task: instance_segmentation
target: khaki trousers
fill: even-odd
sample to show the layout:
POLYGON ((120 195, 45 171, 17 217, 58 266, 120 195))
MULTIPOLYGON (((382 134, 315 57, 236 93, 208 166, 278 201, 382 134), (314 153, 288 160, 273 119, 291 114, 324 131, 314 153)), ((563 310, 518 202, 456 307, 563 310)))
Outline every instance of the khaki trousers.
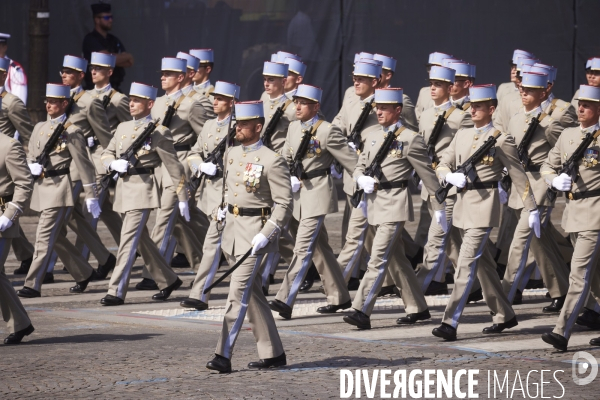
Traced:
POLYGON ((313 260, 313 256, 318 250, 322 255, 322 260, 316 260, 315 265, 320 275, 329 305, 341 305, 351 300, 340 268, 328 242, 327 232, 324 225, 325 215, 316 217, 304 218, 299 221, 293 258, 285 275, 280 289, 276 295, 276 299, 285 303, 289 306, 293 307, 300 287, 313 260))
POLYGON ((112 274, 108 289, 108 294, 118 297, 124 300, 126 296, 129 284, 132 268, 136 258, 136 251, 139 251, 143 258, 150 261, 148 267, 150 275, 156 282, 158 286, 161 290, 173 284, 178 278, 176 274, 171 270, 164 259, 159 252, 157 247, 150 237, 146 226, 151 210, 149 209, 142 209, 138 210, 132 210, 125 213, 123 219, 123 228, 121 233, 119 250, 118 250, 116 266, 112 274))
POLYGON ((497 261, 498 264, 507 265, 510 248, 513 237, 519 218, 515 211, 505 204, 502 207, 502 214, 501 221, 496 242, 496 246, 500 253, 499 259, 497 261))
POLYGON ((374 230, 370 229, 366 218, 361 210, 350 206, 351 212, 345 244, 337 258, 339 264, 343 271, 343 277, 346 283, 354 276, 358 269, 367 269, 362 266, 367 264, 368 256, 367 249, 372 247, 374 234, 374 230))
POLYGON ((386 276, 388 272, 394 284, 402 290, 402 297, 405 304, 406 313, 415 313, 424 311, 428 308, 423 293, 418 286, 416 276, 409 261, 406 257, 402 241, 402 232, 405 222, 394 222, 379 225, 375 227, 375 234, 370 253, 371 257, 369 261, 367 270, 362 280, 353 302, 352 307, 370 316, 386 276))
POLYGON ((432 218, 431 214, 429 210, 430 205, 430 201, 423 201, 422 199, 421 206, 419 212, 420 216, 418 225, 414 240, 419 246, 423 247, 427 244, 428 238, 429 229, 432 223, 432 218))
POLYGON ((288 266, 290 265, 294 254, 295 238, 298 228, 298 222, 293 218, 291 218, 287 225, 279 235, 279 239, 278 243, 279 247, 279 251, 277 252, 267 254, 263 259, 264 268, 262 266, 262 286, 268 291, 270 284, 269 275, 274 275, 281 258, 286 262, 288 266))
POLYGON ((21 227, 19 227, 19 237, 13 238, 11 243, 13 251, 17 260, 19 261, 23 261, 33 257, 34 248, 33 244, 29 242, 23 231, 21 227))
POLYGON ((222 253, 221 248, 221 234, 219 224, 215 220, 211 219, 203 247, 203 256, 192 287, 189 297, 195 299, 208 303, 210 296, 210 292, 206 294, 202 292, 213 283, 216 273, 219 268, 222 253))
POLYGON ((8 256, 11 245, 11 238, 0 238, 0 308, 2 316, 8 327, 9 333, 13 333, 27 328, 31 323, 27 313, 22 304, 6 274, 4 265, 8 256))
MULTIPOLYGON (((225 307, 226 312, 223 322, 221 334, 216 348, 215 353, 224 357, 231 359, 235 342, 243 325, 245 316, 247 312, 251 329, 256 341, 260 359, 279 357, 284 351, 271 310, 261 289, 260 268, 264 255, 251 255, 232 273, 228 296, 225 307)), ((242 254, 235 256, 225 254, 231 267, 242 254)))
POLYGON ((448 324, 456 329, 458 325, 472 287, 477 276, 481 285, 485 302, 494 315, 493 322, 498 324, 511 320, 515 315, 510 303, 504 293, 496 270, 495 263, 488 244, 489 236, 492 228, 471 228, 460 231, 462 239, 455 279, 454 287, 443 316, 442 322, 448 324))

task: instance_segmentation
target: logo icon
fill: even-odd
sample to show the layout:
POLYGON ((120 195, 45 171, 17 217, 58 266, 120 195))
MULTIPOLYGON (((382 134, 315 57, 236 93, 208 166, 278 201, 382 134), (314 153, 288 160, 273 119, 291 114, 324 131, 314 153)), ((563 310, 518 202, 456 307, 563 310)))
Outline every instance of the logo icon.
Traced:
POLYGON ((596 377, 598 373, 598 364, 596 359, 592 355, 588 353, 583 351, 579 351, 573 355, 572 364, 572 377, 575 384, 581 386, 586 385, 592 382, 596 377), (585 377, 579 377, 582 375, 586 374, 589 373, 589 375, 585 377))

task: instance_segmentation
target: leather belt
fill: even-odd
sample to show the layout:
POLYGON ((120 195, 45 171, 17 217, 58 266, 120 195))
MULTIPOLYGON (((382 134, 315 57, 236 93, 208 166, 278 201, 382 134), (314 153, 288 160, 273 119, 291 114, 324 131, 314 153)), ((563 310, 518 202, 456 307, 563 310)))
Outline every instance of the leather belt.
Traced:
POLYGON ((271 208, 267 207, 263 208, 247 208, 237 207, 237 205, 233 205, 229 204, 228 207, 228 211, 233 214, 237 216, 266 216, 271 214, 271 208))
POLYGON ((497 189, 498 187, 498 181, 492 181, 490 182, 483 182, 467 183, 467 185, 462 189, 464 190, 468 190, 489 189, 497 189))
POLYGON ((317 177, 330 175, 331 173, 330 167, 325 169, 319 169, 306 172, 302 172, 301 178, 302 180, 311 179, 317 177))
POLYGON ((400 188, 401 189, 405 189, 408 185, 408 180, 399 180, 401 181, 384 182, 380 182, 377 186, 377 190, 384 190, 400 188))
POLYGON ((221 170, 217 170, 215 175, 210 176, 206 175, 207 179, 211 180, 221 178, 223 177, 223 171, 221 170))
POLYGON ((540 172, 541 168, 541 166, 539 165, 530 165, 525 168, 525 170, 528 172, 540 172))
POLYGON ((191 150, 191 146, 188 144, 186 145, 174 145, 175 150, 179 152, 180 151, 189 151, 191 150))
POLYGON ((146 168, 140 167, 142 168, 130 168, 127 170, 127 174, 130 175, 150 175, 154 174, 154 168, 146 168))
POLYGON ((11 194, 3 197, 0 197, 0 209, 3 213, 4 212, 7 204, 13 199, 13 195, 11 194))
POLYGON ((69 168, 62 168, 64 169, 51 170, 47 170, 43 172, 44 179, 45 178, 55 177, 58 176, 65 175, 69 174, 70 171, 69 168))
POLYGON ((598 190, 593 190, 582 192, 577 192, 575 193, 571 192, 567 192, 566 195, 568 199, 573 200, 578 200, 587 198, 596 197, 600 196, 600 189, 596 189, 598 190))

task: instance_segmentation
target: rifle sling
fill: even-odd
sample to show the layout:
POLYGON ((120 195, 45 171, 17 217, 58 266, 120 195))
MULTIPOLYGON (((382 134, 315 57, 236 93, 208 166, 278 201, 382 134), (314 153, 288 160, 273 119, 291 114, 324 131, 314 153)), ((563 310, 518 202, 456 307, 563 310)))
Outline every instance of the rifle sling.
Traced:
POLYGON ((552 115, 557 106, 556 103, 557 105, 558 98, 556 98, 552 100, 550 109, 549 110, 548 115, 552 115))
POLYGON ((85 93, 84 89, 83 91, 82 89, 80 92, 73 97, 74 103, 78 103, 77 102, 85 93))
POLYGON ((5 89, 0 95, 1 98, 4 98, 7 94, 8 93, 5 89))
POLYGON ((179 97, 179 98, 173 107, 176 112, 182 102, 185 98, 187 96, 183 96, 183 95, 179 97))
MULTIPOLYGON (((310 130, 311 136, 314 136, 318 128, 321 124, 324 121, 320 119, 313 125, 311 131, 310 130)), ((304 158, 305 155, 304 154, 298 155, 300 154, 296 154, 296 156, 301 156, 299 157, 304 158)))

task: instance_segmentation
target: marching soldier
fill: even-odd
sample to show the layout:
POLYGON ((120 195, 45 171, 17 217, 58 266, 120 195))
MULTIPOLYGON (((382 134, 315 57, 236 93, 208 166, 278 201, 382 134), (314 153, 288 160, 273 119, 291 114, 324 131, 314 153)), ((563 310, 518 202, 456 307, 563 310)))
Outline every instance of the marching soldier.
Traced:
MULTIPOLYGON (((277 51, 279 52, 272 55, 271 62, 288 64, 288 75, 284 82, 284 91, 287 98, 292 98, 298 87, 303 81, 307 66, 301 61, 301 57, 294 54, 281 51, 277 51)), ((270 96, 266 91, 263 91, 260 100, 264 102, 269 100, 270 96)))
POLYGON ((318 114, 322 95, 322 89, 304 84, 299 86, 294 98, 297 120, 290 124, 284 150, 284 155, 292 170, 291 183, 293 195, 293 222, 296 239, 294 254, 275 300, 269 302, 269 307, 286 319, 290 319, 297 295, 311 264, 314 253, 320 253, 319 260, 315 260, 315 265, 319 274, 323 277, 324 289, 329 305, 317 308, 319 313, 332 313, 350 306, 350 297, 340 268, 329 244, 323 218, 328 214, 337 212, 337 199, 336 190, 331 176, 331 165, 336 158, 349 174, 356 165, 357 158, 355 153, 348 147, 347 142, 339 128, 321 120, 318 114))
POLYGON ((160 207, 159 183, 155 175, 155 170, 162 166, 173 182, 181 182, 176 190, 181 216, 186 213, 190 193, 186 183, 184 170, 177 156, 168 128, 154 125, 151 116, 151 110, 156 99, 157 89, 151 86, 133 82, 130 91, 130 113, 134 120, 122 123, 118 127, 112 140, 101 156, 108 174, 118 173, 123 177, 117 180, 117 186, 115 192, 115 209, 123 215, 123 229, 121 236, 116 265, 109 284, 108 293, 100 302, 106 306, 116 306, 124 303, 131 273, 138 249, 148 266, 148 272, 161 290, 151 298, 166 301, 172 292, 180 287, 182 282, 169 267, 156 245, 151 239, 146 226, 151 210, 160 207), (148 133, 147 137, 138 147, 130 148, 138 136, 148 133), (136 157, 132 159, 124 159, 121 155, 131 148, 136 157))
POLYGON ((260 271, 261 262, 266 253, 278 251, 277 241, 278 235, 291 217, 292 198, 289 169, 284 158, 262 145, 261 136, 264 120, 262 102, 241 102, 235 105, 236 125, 236 140, 242 145, 231 148, 224 159, 228 209, 218 209, 218 218, 224 221, 222 249, 230 264, 242 262, 232 275, 221 334, 213 359, 207 363, 206 368, 223 372, 231 372, 231 360, 235 343, 247 312, 252 332, 256 339, 260 361, 248 363, 248 368, 266 368, 286 365, 286 356, 270 309, 261 288, 260 271))
POLYGON ((522 107, 521 91, 520 90, 522 78, 522 74, 529 71, 534 64, 540 61, 536 59, 525 58, 521 56, 517 58, 516 69, 516 83, 518 90, 507 92, 503 100, 499 105, 498 109, 494 114, 494 123, 500 130, 507 131, 512 117, 517 114, 522 107))
MULTIPOLYGON (((600 58, 591 58, 586 61, 586 65, 585 69, 587 84, 590 86, 600 87, 600 58), (594 65, 594 68, 591 66, 594 65)), ((575 109, 579 109, 578 108, 579 88, 575 93, 571 102, 571 103, 575 109)))
MULTIPOLYGON (((4 339, 4 344, 19 344, 25 336, 30 335, 34 330, 26 311, 15 293, 11 283, 6 276, 4 265, 10 249, 11 239, 19 237, 21 230, 19 226, 19 218, 27 207, 30 200, 33 186, 30 172, 27 166, 25 153, 20 143, 16 139, 0 134, 0 307, 3 319, 7 322, 7 326, 10 333, 8 337, 4 339)), ((0 58, 0 63, 5 59, 0 58)), ((0 103, 4 100, 0 97, 0 103)))
MULTIPOLYGON (((598 271, 598 247, 600 243, 600 223, 596 212, 600 191, 600 183, 598 171, 598 160, 600 152, 597 139, 600 134, 600 127, 598 123, 600 116, 600 88, 581 84, 579 90, 578 119, 581 126, 564 129, 542 166, 542 175, 548 187, 554 191, 565 192, 567 199, 562 221, 562 228, 570 234, 575 244, 569 277, 570 285, 554 331, 542 334, 542 340, 559 350, 566 352, 573 326, 580 312, 586 303, 591 292, 597 299, 600 294, 600 275, 598 271), (588 136, 592 139, 589 145, 573 160, 574 153, 588 136), (560 168, 570 160, 574 162, 575 169, 565 173, 560 168), (576 177, 575 182, 571 177, 576 177)), ((592 339, 591 345, 600 345, 600 339, 592 339)), ((590 308, 585 312, 594 313, 590 308)))
POLYGON ((481 85, 470 88, 471 115, 474 127, 457 131, 451 143, 442 155, 436 172, 443 185, 451 184, 460 189, 456 197, 456 201, 453 211, 452 224, 461 230, 462 242, 459 254, 454 286, 440 326, 432 331, 432 335, 451 341, 456 339, 458 324, 476 277, 480 280, 485 302, 492 312, 494 325, 484 328, 483 334, 496 334, 517 325, 516 316, 506 296, 503 292, 487 242, 492 228, 499 225, 499 209, 498 182, 502 176, 502 171, 505 167, 513 181, 513 192, 517 194, 530 214, 529 225, 539 228, 539 215, 533 195, 530 190, 529 182, 518 157, 516 145, 512 136, 500 133, 492 124, 492 115, 497 104, 495 85, 481 85), (496 143, 487 152, 473 162, 477 178, 475 182, 469 181, 463 172, 450 172, 462 165, 489 140, 495 139, 496 143))
POLYGON ((68 85, 46 84, 46 108, 50 119, 39 123, 34 127, 28 153, 29 168, 35 179, 31 201, 31 209, 41 213, 36 235, 34 258, 22 289, 16 293, 21 297, 41 297, 41 288, 52 253, 55 249, 61 259, 70 261, 64 265, 78 284, 69 290, 73 293, 81 293, 86 289, 89 282, 96 276, 95 271, 61 232, 67 222, 66 218, 74 205, 73 186, 69 169, 70 163, 74 162, 82 182, 87 209, 96 219, 101 212, 96 193, 96 182, 93 164, 89 159, 86 148, 86 141, 80 128, 73 124, 66 116, 70 95, 70 89, 68 85), (48 162, 45 166, 38 163, 38 158, 44 152, 46 144, 56 130, 64 126, 65 129, 48 155, 48 162))
POLYGON ((497 92, 497 99, 500 104, 503 101, 505 96, 515 92, 518 93, 519 91, 518 87, 517 72, 517 61, 519 57, 524 58, 533 59, 537 58, 531 53, 523 50, 515 49, 510 64, 510 82, 506 82, 499 85, 497 92))
MULTIPOLYGON (((433 101, 431 98, 431 93, 430 86, 426 86, 420 89, 419 93, 415 107, 415 114, 418 122, 420 121, 421 115, 424 111, 434 105, 433 101)), ((442 66, 444 59, 455 59, 452 55, 447 54, 438 52, 433 53, 429 54, 428 63, 426 64, 427 70, 428 75, 433 65, 442 66)))
POLYGON ((189 52, 190 55, 199 59, 199 65, 192 79, 193 83, 193 89, 201 95, 207 97, 212 101, 212 92, 214 88, 211 83, 210 79, 210 75, 214 67, 214 53, 212 49, 191 49, 189 52))
POLYGON ((292 106, 293 99, 285 93, 285 85, 288 75, 289 69, 289 65, 282 62, 277 63, 266 61, 263 67, 263 79, 265 91, 268 96, 268 100, 263 102, 265 121, 265 125, 263 128, 263 135, 262 139, 265 145, 274 151, 281 154, 285 143, 288 127, 290 123, 296 119, 293 104, 292 106), (274 116, 276 111, 280 107, 282 107, 283 113, 277 122, 274 129, 270 132, 266 132, 267 127, 274 116), (268 137, 264 135, 267 133, 268 137))
POLYGON ((223 140, 227 140, 227 129, 235 125, 234 121, 230 122, 233 103, 240 94, 240 87, 235 84, 221 81, 217 81, 212 95, 214 99, 214 111, 218 117, 206 122, 188 158, 188 162, 193 175, 198 178, 203 175, 199 190, 198 208, 209 217, 210 223, 203 246, 203 257, 189 296, 179 304, 183 307, 203 310, 207 309, 210 293, 203 294, 204 289, 212 284, 220 264, 221 256, 222 228, 221 224, 215 217, 214 212, 221 204, 223 181, 223 166, 206 159, 223 140))
MULTIPOLYGON (((365 52, 361 52, 359 53, 355 53, 354 57, 353 66, 354 68, 357 62, 368 62, 373 60, 374 54, 369 53, 365 52)), ((354 84, 349 86, 344 93, 342 105, 342 108, 346 102, 351 99, 356 99, 357 96, 355 90, 354 84)))

